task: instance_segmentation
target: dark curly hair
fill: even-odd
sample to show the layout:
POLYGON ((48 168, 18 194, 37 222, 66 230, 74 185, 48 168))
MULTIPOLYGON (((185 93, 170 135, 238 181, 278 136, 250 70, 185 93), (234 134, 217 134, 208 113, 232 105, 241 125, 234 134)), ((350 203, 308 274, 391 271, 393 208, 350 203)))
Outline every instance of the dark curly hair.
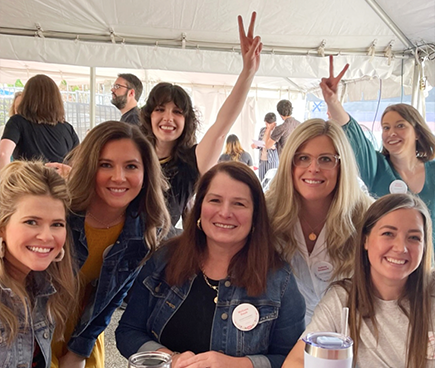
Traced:
POLYGON ((196 142, 196 132, 199 125, 199 122, 197 114, 193 107, 191 99, 185 90, 180 86, 164 82, 162 82, 154 86, 149 95, 146 103, 141 110, 141 121, 142 129, 146 136, 153 145, 156 146, 156 138, 152 130, 151 119, 151 114, 157 106, 163 105, 172 101, 177 107, 183 111, 183 115, 185 119, 185 126, 181 135, 177 140, 172 151, 172 155, 174 158, 183 160, 183 155, 185 151, 193 146, 196 142))

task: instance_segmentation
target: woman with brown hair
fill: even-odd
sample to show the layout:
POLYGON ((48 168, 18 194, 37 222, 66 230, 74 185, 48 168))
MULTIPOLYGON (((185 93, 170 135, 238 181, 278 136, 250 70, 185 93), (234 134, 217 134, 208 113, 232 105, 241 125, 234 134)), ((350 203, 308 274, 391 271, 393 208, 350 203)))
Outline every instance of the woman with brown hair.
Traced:
POLYGON ((65 112, 62 97, 58 88, 53 80, 45 75, 36 75, 28 80, 23 91, 22 100, 17 109, 17 114, 12 116, 6 124, 0 143, 0 169, 10 162, 11 155, 14 160, 25 159, 41 159, 47 162, 62 162, 67 154, 80 142, 72 126, 65 121, 65 112))
POLYGON ((168 241, 147 263, 136 280, 131 299, 116 331, 117 347, 126 358, 139 351, 159 350, 173 354, 173 367, 269 367, 278 368, 304 328, 305 305, 289 266, 281 260, 274 247, 275 242, 270 227, 263 192, 258 179, 252 170, 244 164, 236 162, 224 162, 216 165, 199 180, 194 207, 188 216, 183 234, 168 241), (183 354, 174 355, 177 350, 183 354))
MULTIPOLYGON (((360 237, 355 257, 355 271, 353 277, 333 284, 316 309, 312 320, 303 335, 313 332, 343 332, 344 328, 341 317, 343 307, 349 307, 349 333, 354 342, 354 364, 361 368, 384 367, 407 368, 421 368, 432 367, 435 360, 434 324, 435 318, 435 274, 431 267, 433 263, 431 218, 425 204, 418 198, 409 194, 391 194, 380 198, 367 211, 360 232, 360 237)), ((302 368, 304 364, 304 343, 301 339, 295 346, 284 363, 283 368, 302 368)))
POLYGON ((65 343, 54 346, 52 367, 69 368, 89 367, 96 368, 104 368, 104 339, 103 332, 109 323, 114 310, 119 306, 140 270, 146 258, 156 249, 159 242, 166 234, 170 223, 164 200, 163 191, 166 186, 154 149, 137 126, 122 122, 110 121, 98 125, 89 132, 83 141, 68 157, 72 167, 68 177, 68 185, 72 200, 71 209, 73 213, 68 220, 72 230, 75 254, 80 268, 79 278, 82 286, 82 292, 79 298, 82 310, 78 320, 71 318, 65 337, 65 343))
POLYGON ((232 134, 227 137, 225 151, 219 158, 219 162, 232 161, 236 161, 245 163, 249 166, 253 166, 252 158, 251 155, 242 148, 240 141, 236 135, 232 134))

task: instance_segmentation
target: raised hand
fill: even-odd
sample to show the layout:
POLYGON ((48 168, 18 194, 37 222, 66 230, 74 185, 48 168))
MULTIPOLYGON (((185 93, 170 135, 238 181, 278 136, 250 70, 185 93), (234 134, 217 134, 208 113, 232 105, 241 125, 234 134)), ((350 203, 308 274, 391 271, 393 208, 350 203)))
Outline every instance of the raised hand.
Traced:
POLYGON ((334 75, 333 57, 334 56, 330 55, 329 60, 330 64, 329 69, 329 77, 321 79, 320 87, 325 101, 328 107, 328 111, 331 115, 331 119, 335 121, 340 125, 344 125, 348 122, 349 118, 348 114, 346 113, 339 100, 337 91, 338 89, 338 85, 342 78, 345 73, 349 67, 349 64, 346 64, 339 74, 335 78, 334 75))
POLYGON ((243 59, 244 69, 253 75, 257 72, 260 64, 260 55, 263 45, 259 36, 254 37, 254 29, 256 17, 256 12, 253 12, 251 18, 247 34, 245 34, 244 26, 242 17, 238 15, 239 35, 241 51, 243 59))

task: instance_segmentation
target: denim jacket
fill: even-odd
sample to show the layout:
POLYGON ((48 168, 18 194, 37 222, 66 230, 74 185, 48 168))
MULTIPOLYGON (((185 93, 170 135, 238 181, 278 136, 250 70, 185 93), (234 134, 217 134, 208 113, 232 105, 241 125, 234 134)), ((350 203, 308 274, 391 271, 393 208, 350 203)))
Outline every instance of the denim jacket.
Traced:
MULTIPOLYGON (((134 217, 131 211, 127 211, 124 227, 117 241, 105 251, 103 263, 94 293, 85 307, 68 344, 68 349, 81 356, 89 357, 99 334, 105 330, 115 309, 120 305, 140 270, 140 264, 149 251, 149 249, 143 238, 144 229, 142 216, 134 217)), ((84 216, 72 216, 69 220, 73 235, 75 253, 80 269, 88 258, 88 249, 84 225, 84 216)))
MULTIPOLYGON (((285 264, 282 268, 268 275, 266 291, 262 295, 255 297, 248 296, 245 289, 233 285, 230 278, 219 281, 218 298, 212 326, 210 349, 230 356, 241 357, 247 356, 252 362, 255 368, 264 367, 280 368, 287 355, 304 330, 305 302, 297 287, 296 281, 290 270, 289 265, 285 264), (258 324, 252 331, 242 331, 233 326, 232 315, 234 310, 240 303, 250 303, 256 307, 260 315, 258 324)), ((165 279, 165 249, 161 248, 146 264, 136 280, 132 297, 116 331, 117 346, 123 356, 127 357, 139 351, 156 350, 163 347, 160 343, 160 338, 167 323, 187 297, 196 275, 194 275, 180 287, 168 285, 165 279)))
MULTIPOLYGON (((49 321, 47 310, 47 302, 50 296, 56 292, 52 284, 47 281, 45 272, 34 272, 35 287, 34 294, 34 306, 32 311, 28 310, 29 316, 29 326, 24 328, 25 316, 23 307, 18 315, 19 331, 16 340, 10 345, 7 344, 7 335, 4 327, 0 321, 0 368, 31 368, 32 364, 35 344, 35 339, 38 344, 42 353, 45 363, 45 367, 49 368, 51 363, 51 344, 54 328, 53 322, 49 321)), ((9 288, 5 288, 0 285, 0 303, 11 306, 16 296, 9 288)), ((26 308, 30 309, 27 304, 26 308)))

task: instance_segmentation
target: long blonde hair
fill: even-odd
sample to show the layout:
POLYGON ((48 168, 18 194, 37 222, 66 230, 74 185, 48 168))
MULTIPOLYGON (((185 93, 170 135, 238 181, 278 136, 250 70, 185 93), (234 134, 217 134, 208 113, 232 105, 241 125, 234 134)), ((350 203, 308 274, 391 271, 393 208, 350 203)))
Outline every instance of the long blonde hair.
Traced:
POLYGON ((137 205, 138 214, 143 214, 145 221, 144 238, 151 251, 149 255, 157 248, 159 242, 168 232, 170 221, 164 198, 163 191, 167 189, 167 183, 163 176, 157 156, 153 147, 137 126, 117 121, 108 121, 97 126, 88 133, 81 144, 74 149, 66 159, 73 166, 69 176, 68 184, 72 201, 71 208, 73 212, 85 212, 95 195, 95 182, 99 163, 100 153, 106 143, 123 139, 129 139, 134 143, 140 153, 143 162, 144 170, 143 186, 137 197, 133 200, 137 205))
POLYGON ((241 146, 241 144, 237 136, 233 134, 232 134, 227 137, 225 149, 225 154, 229 155, 232 161, 239 161, 241 155, 245 152, 241 146))
POLYGON ((355 363, 357 357, 362 319, 370 319, 375 329, 375 333, 378 334, 378 326, 376 320, 376 313, 373 295, 373 286, 370 274, 370 263, 364 246, 366 239, 378 221, 386 215, 400 209, 415 209, 422 215, 424 224, 424 247, 421 263, 415 271, 409 275, 402 294, 398 301, 398 305, 409 319, 407 342, 407 368, 426 368, 426 358, 429 327, 431 323, 431 311, 434 306, 431 303, 431 290, 434 286, 431 271, 433 261, 432 228, 431 218, 425 204, 418 198, 409 194, 392 194, 381 197, 367 210, 361 229, 355 257, 355 273, 350 284, 344 280, 338 283, 346 289, 349 293, 348 307, 350 312, 349 317, 350 334, 354 342, 354 349, 355 363), (409 309, 405 306, 404 302, 409 303, 409 309))
MULTIPOLYGON (((41 196, 48 196, 63 203, 66 215, 68 211, 70 200, 65 182, 53 169, 44 166, 42 162, 36 162, 15 161, 6 166, 0 173, 0 228, 4 228, 8 223, 11 217, 15 212, 18 201, 24 196, 30 195, 41 196)), ((63 338, 63 330, 68 318, 77 306, 77 285, 72 262, 71 249, 71 243, 67 227, 67 238, 64 246, 65 256, 61 262, 52 262, 45 271, 46 279, 52 283, 57 292, 48 298, 46 315, 48 320, 55 323, 57 327, 53 338, 58 339, 63 338)), ((8 338, 7 342, 11 344, 17 336, 20 325, 17 317, 23 307, 25 316, 25 326, 29 323, 27 308, 28 300, 32 300, 32 296, 26 288, 12 277, 8 272, 4 258, 0 258, 0 283, 3 288, 9 288, 16 297, 15 301, 8 306, 0 302, 0 321, 6 330, 8 338), (15 304, 16 308, 10 307, 15 304)), ((25 280, 30 283, 34 275, 31 271, 25 280)))
POLYGON ((326 239, 327 249, 334 267, 334 272, 331 279, 341 276, 351 276, 353 267, 353 258, 357 240, 357 227, 361 222, 365 211, 373 201, 359 188, 357 166, 352 149, 342 129, 335 123, 318 119, 311 119, 298 126, 292 133, 285 145, 280 157, 280 162, 277 173, 270 186, 270 190, 266 194, 268 209, 273 228, 278 240, 278 245, 285 258, 290 262, 297 249, 297 243, 294 234, 294 229, 297 222, 301 206, 300 196, 295 189, 292 178, 293 158, 298 149, 309 140, 319 136, 326 136, 330 138, 340 158, 340 164, 338 178, 332 202, 329 208, 325 226, 327 231, 326 239))

